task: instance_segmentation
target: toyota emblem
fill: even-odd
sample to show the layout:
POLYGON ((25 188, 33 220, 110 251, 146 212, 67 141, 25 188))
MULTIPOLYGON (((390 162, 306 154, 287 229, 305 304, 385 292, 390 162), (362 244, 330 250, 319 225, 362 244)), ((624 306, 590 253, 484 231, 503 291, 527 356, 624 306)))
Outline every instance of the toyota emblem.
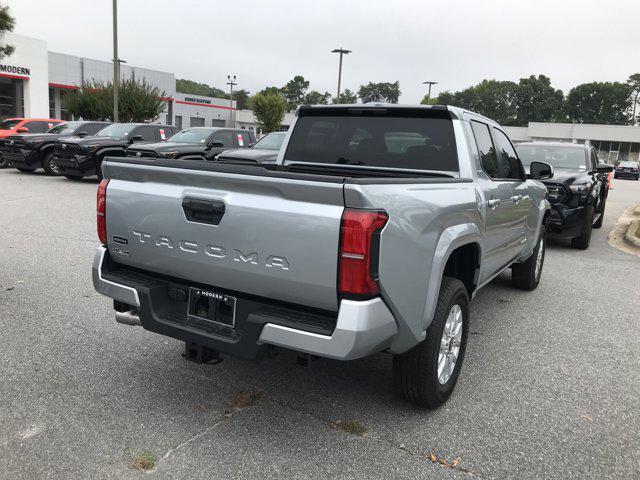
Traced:
POLYGON ((141 157, 142 153, 141 155, 141 152, 136 152, 136 156, 139 157, 141 157))

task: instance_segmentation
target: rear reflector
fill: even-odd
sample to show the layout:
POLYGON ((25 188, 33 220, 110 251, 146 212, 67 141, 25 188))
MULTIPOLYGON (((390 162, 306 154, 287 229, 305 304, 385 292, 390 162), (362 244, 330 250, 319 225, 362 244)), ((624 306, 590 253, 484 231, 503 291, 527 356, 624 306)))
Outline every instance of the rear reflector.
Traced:
POLYGON ((379 294, 380 290, 377 277, 378 264, 379 233, 388 221, 388 216, 385 212, 363 210, 345 209, 341 221, 338 279, 338 289, 341 296, 352 296, 360 299, 372 297, 379 294))
POLYGON ((106 219, 105 215, 106 211, 106 193, 107 187, 109 180, 104 178, 100 183, 98 187, 97 194, 97 231, 99 240, 103 245, 107 245, 106 224, 106 219))

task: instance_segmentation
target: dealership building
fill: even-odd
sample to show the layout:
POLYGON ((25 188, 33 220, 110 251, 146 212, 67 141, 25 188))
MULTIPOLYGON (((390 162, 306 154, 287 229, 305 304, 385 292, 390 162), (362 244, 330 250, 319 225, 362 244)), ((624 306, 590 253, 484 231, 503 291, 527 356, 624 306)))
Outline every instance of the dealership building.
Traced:
MULTIPOLYGON (((71 121, 72 117, 65 109, 63 99, 68 92, 78 89, 83 83, 92 81, 109 82, 113 80, 113 63, 49 51, 44 40, 8 33, 3 37, 6 43, 15 47, 14 53, 0 61, 0 118, 25 117, 58 118, 71 121)), ((124 64, 121 64, 121 78, 143 80, 156 87, 162 92, 164 111, 155 122, 173 124, 180 128, 192 126, 233 126, 258 132, 258 126, 251 110, 236 110, 236 103, 229 100, 181 93, 176 91, 175 74, 124 64)), ((282 129, 287 129, 293 119, 293 114, 286 114, 282 129)))

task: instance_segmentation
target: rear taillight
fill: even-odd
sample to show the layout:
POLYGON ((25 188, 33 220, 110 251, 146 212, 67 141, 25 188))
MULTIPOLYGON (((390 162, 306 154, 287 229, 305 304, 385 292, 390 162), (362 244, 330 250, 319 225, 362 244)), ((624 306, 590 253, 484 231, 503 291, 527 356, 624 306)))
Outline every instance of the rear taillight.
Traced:
POLYGON ((107 187, 109 180, 104 178, 100 183, 98 187, 97 194, 97 229, 98 237, 100 241, 103 245, 107 245, 106 224, 106 219, 105 215, 106 211, 106 193, 107 187))
POLYGON ((340 295, 359 299, 372 297, 380 293, 378 278, 379 235, 381 230, 388 220, 388 216, 385 212, 363 210, 345 209, 341 221, 338 275, 338 288, 340 295))

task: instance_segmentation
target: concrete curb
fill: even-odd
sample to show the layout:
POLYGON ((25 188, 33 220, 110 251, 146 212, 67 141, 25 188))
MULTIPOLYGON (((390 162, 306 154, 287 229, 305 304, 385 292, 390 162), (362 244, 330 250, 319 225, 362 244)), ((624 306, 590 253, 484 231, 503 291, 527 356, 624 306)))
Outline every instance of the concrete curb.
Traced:
POLYGON ((625 241, 635 247, 640 248, 640 220, 634 218, 629 224, 627 228, 626 232, 624 236, 625 241))

